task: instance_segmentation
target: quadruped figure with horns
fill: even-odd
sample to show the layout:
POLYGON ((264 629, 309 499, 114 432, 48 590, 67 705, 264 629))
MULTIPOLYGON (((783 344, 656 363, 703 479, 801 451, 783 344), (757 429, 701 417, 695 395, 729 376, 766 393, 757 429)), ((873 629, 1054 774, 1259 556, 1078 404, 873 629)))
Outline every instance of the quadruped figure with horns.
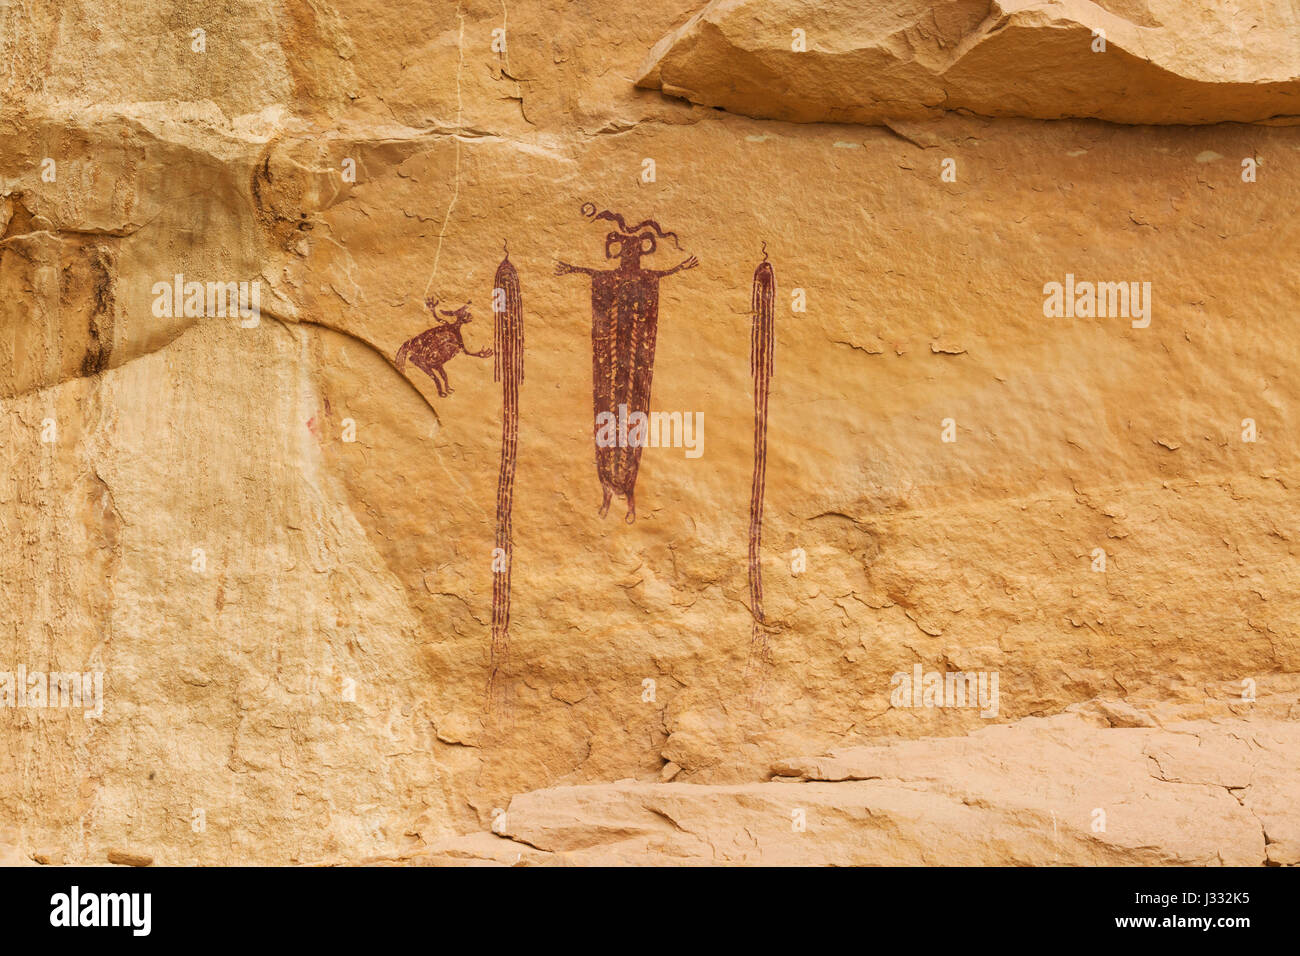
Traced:
POLYGON ((615 227, 605 236, 605 258, 618 261, 613 269, 602 270, 557 262, 556 275, 580 273, 591 277, 593 364, 593 407, 596 467, 603 494, 599 515, 606 516, 614 495, 624 498, 627 504, 626 523, 635 522, 635 487, 642 449, 646 442, 657 331, 659 280, 699 264, 693 255, 668 270, 643 269, 641 259, 656 252, 658 240, 669 240, 680 250, 676 233, 666 232, 651 218, 629 227, 621 215, 585 202, 581 214, 593 222, 608 220, 615 227))
POLYGON ((457 310, 438 309, 439 299, 427 298, 424 303, 435 318, 440 315, 453 321, 440 323, 404 342, 395 356, 395 367, 403 372, 408 360, 431 378, 440 397, 446 397, 454 390, 450 385, 445 368, 446 363, 454 356, 461 353, 480 358, 493 357, 492 349, 477 351, 469 350, 464 341, 462 327, 472 320, 468 301, 457 310))

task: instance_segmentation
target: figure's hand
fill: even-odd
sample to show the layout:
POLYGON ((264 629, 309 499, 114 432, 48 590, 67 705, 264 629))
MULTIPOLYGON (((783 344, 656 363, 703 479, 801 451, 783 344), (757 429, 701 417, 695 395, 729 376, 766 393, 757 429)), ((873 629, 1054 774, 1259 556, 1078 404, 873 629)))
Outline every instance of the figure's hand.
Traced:
POLYGON ((692 255, 680 265, 681 270, 686 270, 694 268, 699 264, 697 257, 692 255))
POLYGON ((429 297, 424 300, 424 303, 428 310, 436 316, 436 308, 438 301, 435 297, 429 297))
POLYGON ((569 274, 576 271, 572 265, 561 261, 557 261, 555 268, 555 274, 558 276, 569 274))

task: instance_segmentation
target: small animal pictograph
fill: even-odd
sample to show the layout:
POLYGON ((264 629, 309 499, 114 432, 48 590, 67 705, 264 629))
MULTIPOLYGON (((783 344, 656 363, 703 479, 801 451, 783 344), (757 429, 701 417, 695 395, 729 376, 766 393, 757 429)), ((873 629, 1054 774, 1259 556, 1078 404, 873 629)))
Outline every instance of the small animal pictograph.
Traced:
POLYGON ((448 396, 454 389, 450 386, 445 368, 447 362, 460 352, 479 358, 487 358, 493 356, 493 350, 471 351, 465 344, 462 332, 463 326, 472 321, 468 303, 453 311, 438 309, 438 299, 425 299, 425 305, 436 318, 440 315, 452 321, 442 322, 406 341, 396 353, 395 364, 399 371, 403 371, 408 360, 432 378, 440 398, 448 396))

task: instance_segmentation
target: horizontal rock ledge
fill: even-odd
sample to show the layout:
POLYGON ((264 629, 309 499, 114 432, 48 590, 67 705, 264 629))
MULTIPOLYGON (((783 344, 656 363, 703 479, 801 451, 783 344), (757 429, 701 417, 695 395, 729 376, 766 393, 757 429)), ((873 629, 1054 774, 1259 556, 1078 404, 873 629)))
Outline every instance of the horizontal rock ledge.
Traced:
POLYGON ((1164 0, 957 0, 885 0, 864 11, 856 0, 829 0, 814 5, 801 0, 715 0, 656 44, 641 69, 638 86, 751 117, 794 122, 885 124, 892 119, 923 119, 958 110, 984 116, 1044 119, 1091 118, 1124 124, 1195 125, 1229 122, 1288 122, 1300 119, 1300 45, 1296 42, 1294 11, 1280 0, 1247 0, 1230 8, 1164 0))

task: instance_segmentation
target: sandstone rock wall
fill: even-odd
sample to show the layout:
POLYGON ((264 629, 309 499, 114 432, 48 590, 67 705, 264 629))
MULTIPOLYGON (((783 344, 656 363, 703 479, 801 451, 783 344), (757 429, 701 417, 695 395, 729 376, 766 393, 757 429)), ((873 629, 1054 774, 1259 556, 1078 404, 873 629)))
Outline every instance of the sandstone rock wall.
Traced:
MULTIPOLYGON (((104 714, 0 706, 0 826, 19 855, 103 863, 109 850, 142 850, 165 864, 400 859, 462 839, 476 845, 516 794, 621 781, 619 802, 668 785, 712 803, 696 826, 732 833, 743 821, 728 806, 794 754, 915 743, 917 768, 977 758, 926 739, 981 733, 1033 765, 1037 722, 1098 698, 1189 721, 1250 719, 1243 680, 1263 696, 1293 694, 1300 661, 1297 540, 1296 273, 1287 265, 1300 237, 1297 30, 1288 4, 1046 3, 747 3, 253 2, 94 0, 43 6, 0 0, 0 528, 0 670, 102 671, 104 714), (555 274, 556 260, 601 268, 607 226, 583 218, 584 201, 675 232, 648 261, 663 270, 694 254, 699 266, 662 280, 652 407, 704 414, 703 455, 646 448, 632 526, 617 503, 602 520, 592 441, 590 289, 585 276, 555 274), (459 354, 445 365, 452 393, 395 356, 402 343, 435 323, 422 302, 471 303, 467 348, 493 347, 492 279, 507 247, 520 278, 526 339, 513 510, 512 606, 506 707, 487 706, 502 391, 490 360, 459 354), (772 660, 754 679, 746 556, 753 453, 750 283, 765 246, 778 278, 761 565, 772 660), (1000 674, 999 711, 891 707, 891 677, 914 666, 1000 674), (1151 321, 1044 316, 1045 283, 1151 282, 1151 321), (259 282, 259 319, 158 314, 156 284, 259 282)), ((1221 786, 1223 838, 1158 835, 1152 854, 1080 848, 1076 860, 1213 862, 1294 862, 1294 835, 1269 838, 1221 786)), ((950 860, 877 835, 851 861, 1040 862, 1046 797, 1004 843, 972 843, 950 860)), ((1129 733, 1106 778, 1145 793, 1139 737, 1129 733)), ((1271 803, 1286 805, 1286 771, 1269 763, 1271 803)), ((1280 704, 1267 732, 1287 741, 1294 712, 1280 704)))

